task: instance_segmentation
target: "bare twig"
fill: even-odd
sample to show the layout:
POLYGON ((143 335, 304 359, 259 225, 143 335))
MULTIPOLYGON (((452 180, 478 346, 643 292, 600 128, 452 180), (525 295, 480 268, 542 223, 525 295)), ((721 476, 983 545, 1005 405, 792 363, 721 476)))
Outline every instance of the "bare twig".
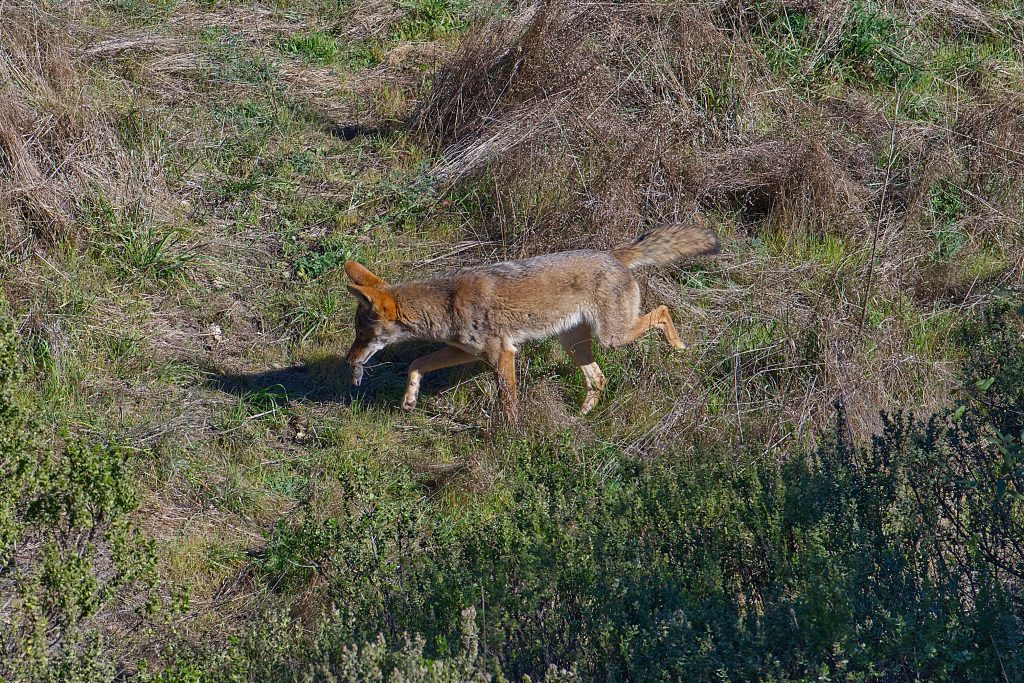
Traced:
POLYGON ((878 207, 870 251, 867 280, 864 292, 858 328, 862 332, 865 324, 867 307, 870 299, 875 267, 875 260, 878 240, 885 209, 890 182, 895 149, 896 132, 901 98, 901 91, 897 89, 897 97, 890 129, 889 149, 884 182, 878 207))

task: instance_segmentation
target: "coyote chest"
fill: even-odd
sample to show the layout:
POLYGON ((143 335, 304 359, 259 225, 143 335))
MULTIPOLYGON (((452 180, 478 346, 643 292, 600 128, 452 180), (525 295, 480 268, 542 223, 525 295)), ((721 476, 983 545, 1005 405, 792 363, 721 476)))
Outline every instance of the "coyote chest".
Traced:
POLYGON ((416 405, 421 377, 426 372, 482 359, 497 371, 500 399, 508 414, 515 411, 515 355, 521 342, 556 337, 584 374, 588 392, 582 408, 585 414, 596 405, 605 380, 592 355, 592 340, 611 347, 629 344, 654 326, 660 329, 671 346, 684 349, 665 306, 660 306, 645 315, 640 316, 640 292, 631 270, 639 265, 665 263, 684 256, 712 253, 718 249, 717 237, 707 229, 669 225, 649 232, 630 244, 607 251, 586 250, 555 253, 522 260, 473 267, 419 281, 389 285, 356 262, 347 262, 345 269, 352 283, 348 289, 358 301, 355 339, 348 355, 356 385, 360 382, 365 361, 384 346, 404 339, 417 338, 446 343, 447 347, 412 362, 403 408, 410 409, 416 405))

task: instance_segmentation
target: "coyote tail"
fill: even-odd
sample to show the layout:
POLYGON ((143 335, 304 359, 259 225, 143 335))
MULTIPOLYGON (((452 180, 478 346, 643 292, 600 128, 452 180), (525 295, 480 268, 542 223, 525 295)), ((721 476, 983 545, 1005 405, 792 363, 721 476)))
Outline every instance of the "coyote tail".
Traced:
POLYGON ((719 240, 713 231, 701 227, 672 224, 658 227, 639 236, 631 243, 614 247, 610 253, 624 265, 630 268, 652 265, 666 264, 684 257, 714 254, 719 251, 719 240))

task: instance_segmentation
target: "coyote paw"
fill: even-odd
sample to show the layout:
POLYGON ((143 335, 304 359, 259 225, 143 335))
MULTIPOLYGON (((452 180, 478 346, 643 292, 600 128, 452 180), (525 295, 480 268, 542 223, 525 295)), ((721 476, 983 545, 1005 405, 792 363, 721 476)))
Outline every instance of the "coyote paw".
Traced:
POLYGON ((592 411, 599 401, 600 396, 600 392, 596 391, 588 391, 580 411, 580 415, 586 415, 592 411))

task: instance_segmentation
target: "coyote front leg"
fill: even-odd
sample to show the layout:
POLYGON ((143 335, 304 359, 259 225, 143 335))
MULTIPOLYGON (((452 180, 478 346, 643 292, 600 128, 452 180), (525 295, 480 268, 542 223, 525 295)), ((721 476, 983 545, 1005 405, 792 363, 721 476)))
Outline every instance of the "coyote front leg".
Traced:
POLYGON ((409 369, 407 386, 402 406, 406 410, 412 410, 416 404, 422 376, 428 372, 471 362, 479 358, 459 348, 449 346, 414 360, 409 369))
POLYGON ((580 325, 559 335, 559 340, 566 352, 583 373, 587 389, 587 393, 581 408, 581 414, 587 414, 595 407, 606 384, 606 380, 593 356, 591 331, 588 325, 580 325))
POLYGON ((518 413, 515 370, 515 351, 510 348, 503 348, 497 355, 497 359, 495 364, 498 384, 498 399, 503 417, 513 423, 517 421, 518 413))

